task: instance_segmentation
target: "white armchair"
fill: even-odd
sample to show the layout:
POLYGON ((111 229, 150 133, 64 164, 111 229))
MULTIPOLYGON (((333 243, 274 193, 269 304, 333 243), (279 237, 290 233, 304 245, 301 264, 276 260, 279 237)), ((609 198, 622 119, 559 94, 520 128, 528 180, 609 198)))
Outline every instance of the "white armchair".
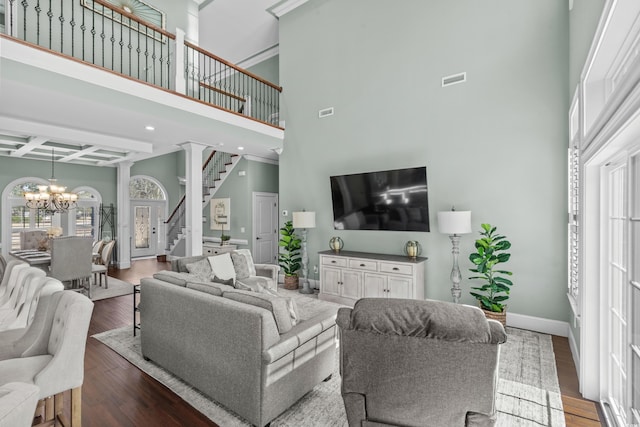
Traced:
POLYGON ((63 417, 63 391, 71 390, 71 425, 76 426, 81 424, 81 388, 84 376, 84 359, 88 329, 94 304, 84 295, 71 291, 61 291, 42 298, 37 308, 33 321, 22 336, 18 338, 8 335, 11 331, 0 332, 0 386, 12 382, 22 382, 35 385, 40 388, 39 399, 43 399, 53 396, 54 398, 45 400, 45 414, 52 414, 51 419, 44 419, 45 423, 63 417))
POLYGON ((8 383, 0 387, 0 427, 29 427, 32 425, 39 394, 39 389, 36 385, 21 383, 8 383))

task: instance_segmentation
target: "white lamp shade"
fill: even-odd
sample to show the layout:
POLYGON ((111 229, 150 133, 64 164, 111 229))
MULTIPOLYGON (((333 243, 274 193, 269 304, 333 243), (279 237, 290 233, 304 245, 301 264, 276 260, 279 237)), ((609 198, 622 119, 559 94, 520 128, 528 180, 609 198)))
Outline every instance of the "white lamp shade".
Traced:
POLYGON ((297 229, 300 228, 316 228, 315 212, 301 211, 303 212, 293 212, 293 227, 297 229))
POLYGON ((440 232, 444 234, 453 235, 467 234, 472 232, 471 225, 471 211, 443 211, 438 213, 438 227, 440 232))

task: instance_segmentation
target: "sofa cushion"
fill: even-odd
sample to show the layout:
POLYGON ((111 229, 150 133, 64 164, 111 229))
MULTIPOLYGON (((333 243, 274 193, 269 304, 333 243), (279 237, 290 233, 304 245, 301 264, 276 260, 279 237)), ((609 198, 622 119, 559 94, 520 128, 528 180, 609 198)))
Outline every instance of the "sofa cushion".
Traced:
POLYGON ((249 276, 256 276, 257 274, 255 265, 252 256, 251 251, 248 249, 236 249, 235 253, 239 254, 245 257, 247 264, 247 265, 249 272, 249 276))
POLYGON ((211 280, 212 271, 210 263, 206 257, 202 259, 192 263, 186 264, 186 267, 189 273, 194 275, 198 277, 203 280, 211 280))
POLYGON ((272 289, 270 286, 273 281, 270 279, 256 276, 236 281, 235 286, 236 289, 247 291, 267 294, 276 297, 282 298, 286 301, 292 324, 295 326, 298 322, 299 319, 297 306, 293 298, 289 297, 280 296, 277 291, 272 289))
POLYGON ((233 279, 235 282, 236 276, 234 266, 229 253, 225 253, 220 255, 207 257, 211 266, 212 274, 220 279, 225 280, 233 279))
POLYGON ((195 282, 187 282, 186 286, 187 288, 210 294, 217 296, 222 296, 223 292, 223 287, 227 287, 226 285, 222 285, 212 282, 205 283, 201 282, 193 283, 195 282))
POLYGON ((251 276, 247 258, 242 254, 238 253, 234 251, 235 252, 231 252, 231 257, 236 274, 236 279, 238 280, 247 278, 251 276))
POLYGON ((236 301, 263 308, 271 312, 273 316, 280 334, 286 333, 294 326, 290 312, 289 305, 285 298, 278 296, 274 296, 270 294, 239 290, 231 290, 223 292, 223 297, 236 301))
POLYGON ((176 285, 180 286, 185 287, 189 276, 183 273, 179 273, 174 271, 163 270, 165 271, 160 271, 153 274, 153 278, 176 285))

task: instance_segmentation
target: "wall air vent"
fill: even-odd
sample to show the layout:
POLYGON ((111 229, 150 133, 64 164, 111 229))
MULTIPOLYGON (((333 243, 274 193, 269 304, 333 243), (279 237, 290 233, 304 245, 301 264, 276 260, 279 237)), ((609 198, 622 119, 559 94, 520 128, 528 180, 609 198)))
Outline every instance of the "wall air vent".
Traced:
POLYGON ((466 72, 462 72, 464 73, 460 73, 453 75, 447 76, 442 78, 442 87, 445 87, 456 84, 466 82, 466 72))
POLYGON ((333 107, 329 107, 321 110, 319 110, 318 115, 319 118, 324 118, 330 116, 334 114, 334 109, 333 107))

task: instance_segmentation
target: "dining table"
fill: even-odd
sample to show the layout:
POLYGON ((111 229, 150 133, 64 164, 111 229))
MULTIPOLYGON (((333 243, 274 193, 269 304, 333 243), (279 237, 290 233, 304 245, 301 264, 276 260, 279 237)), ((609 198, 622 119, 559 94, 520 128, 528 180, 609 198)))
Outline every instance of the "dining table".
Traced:
POLYGON ((46 251, 42 251, 34 249, 28 249, 24 250, 9 251, 9 255, 19 260, 23 261, 27 263, 31 266, 42 268, 46 270, 51 262, 51 254, 46 251))

